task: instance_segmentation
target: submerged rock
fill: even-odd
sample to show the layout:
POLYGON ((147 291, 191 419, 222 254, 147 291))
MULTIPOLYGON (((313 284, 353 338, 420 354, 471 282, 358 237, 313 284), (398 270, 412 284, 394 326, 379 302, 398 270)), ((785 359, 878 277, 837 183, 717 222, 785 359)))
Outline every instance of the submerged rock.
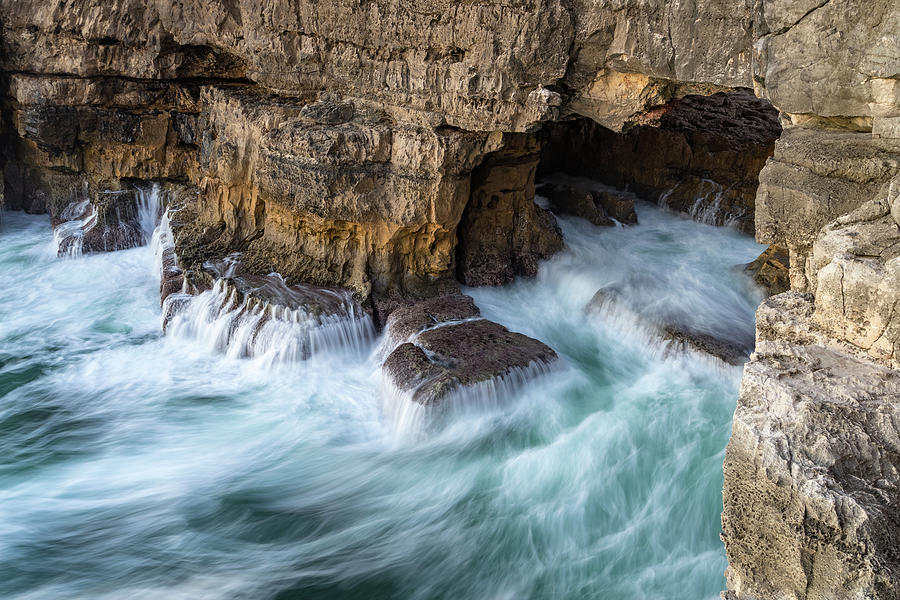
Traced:
POLYGON ((653 344, 663 343, 665 347, 663 351, 666 356, 688 351, 709 355, 731 365, 743 365, 747 360, 752 350, 752 339, 740 340, 714 334, 655 315, 645 314, 641 307, 629 303, 622 291, 613 284, 598 290, 585 308, 588 313, 602 314, 607 318, 626 319, 625 326, 631 331, 643 331, 648 338, 648 343, 653 344))
POLYGON ((746 362, 752 351, 752 347, 734 340, 712 335, 686 326, 674 324, 667 324, 662 327, 663 338, 671 344, 666 351, 677 350, 690 350, 710 355, 728 364, 738 366, 746 362))
POLYGON ((314 354, 324 351, 344 350, 362 353, 374 336, 374 326, 370 315, 366 313, 348 290, 299 284, 289 285, 277 274, 262 276, 244 272, 238 255, 233 255, 221 260, 208 262, 202 271, 187 272, 188 288, 194 295, 186 293, 170 293, 163 302, 163 325, 167 332, 201 339, 213 348, 235 358, 263 358, 270 362, 284 363, 307 359, 314 354))

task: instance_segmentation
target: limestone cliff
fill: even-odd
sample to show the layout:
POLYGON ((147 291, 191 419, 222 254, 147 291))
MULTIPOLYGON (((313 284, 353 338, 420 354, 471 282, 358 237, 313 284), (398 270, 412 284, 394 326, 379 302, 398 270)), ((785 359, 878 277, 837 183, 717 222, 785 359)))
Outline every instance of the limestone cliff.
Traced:
POLYGON ((895 598, 899 587, 896 489, 900 487, 896 382, 900 307, 897 178, 900 165, 900 8, 894 0, 700 0, 674 3, 661 0, 488 0, 484 2, 313 0, 0 0, 0 70, 2 159, 5 205, 59 217, 74 202, 102 203, 103 194, 160 180, 176 192, 183 207, 176 243, 185 268, 238 250, 256 272, 280 271, 292 281, 351 288, 361 300, 384 302, 446 292, 456 278, 471 284, 496 284, 534 272, 538 261, 562 246, 551 216, 533 204, 534 177, 553 122, 577 122, 634 159, 628 182, 650 194, 686 180, 680 206, 694 198, 706 179, 734 192, 723 196, 726 209, 749 229, 751 199, 757 238, 789 250, 792 294, 773 298, 761 308, 757 352, 747 367, 726 462, 724 538, 729 557, 729 595, 737 599, 865 597, 895 598), (785 132, 771 150, 777 127, 769 120, 764 146, 737 147, 700 124, 710 96, 732 98, 748 89, 777 108, 785 132), (641 134, 648 140, 679 140, 678 151, 658 152, 659 164, 638 169, 641 134), (680 109, 700 101, 696 119, 680 109), (670 119, 687 114, 685 128, 670 119))

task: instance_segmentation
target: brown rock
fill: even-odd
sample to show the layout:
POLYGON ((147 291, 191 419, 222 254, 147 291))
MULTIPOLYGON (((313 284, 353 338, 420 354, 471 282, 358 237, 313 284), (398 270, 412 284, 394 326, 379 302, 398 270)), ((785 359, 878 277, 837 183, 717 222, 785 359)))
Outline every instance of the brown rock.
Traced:
POLYGON ((397 389, 411 393, 411 399, 421 405, 430 406, 439 404, 452 393, 479 383, 510 376, 513 372, 535 366, 549 365, 557 359, 556 353, 541 342, 520 334, 511 332, 499 324, 481 319, 433 327, 418 334, 414 341, 401 344, 387 358, 383 367, 386 374, 397 389))
POLYGON ((765 290, 769 296, 783 293, 790 290, 790 263, 788 250, 780 246, 773 244, 752 262, 744 266, 744 271, 754 279, 755 283, 765 290))
POLYGON ((537 272, 537 263, 564 248, 562 237, 553 215, 534 204, 534 178, 539 158, 537 137, 533 135, 517 134, 504 136, 504 145, 502 149, 486 156, 485 161, 473 171, 470 199, 457 230, 457 277, 463 284, 472 286, 489 285, 501 285, 511 282, 517 275, 534 276, 537 272))
POLYGON ((592 191, 575 188, 570 186, 555 184, 546 184, 540 189, 540 193, 547 198, 551 209, 556 213, 581 217, 598 226, 613 226, 614 222, 609 217, 604 206, 598 204, 597 199, 592 191))
POLYGON ((663 338, 671 343, 670 350, 690 350, 710 355, 732 365, 743 365, 748 359, 753 349, 739 341, 716 336, 685 326, 674 324, 667 324, 662 327, 663 338))

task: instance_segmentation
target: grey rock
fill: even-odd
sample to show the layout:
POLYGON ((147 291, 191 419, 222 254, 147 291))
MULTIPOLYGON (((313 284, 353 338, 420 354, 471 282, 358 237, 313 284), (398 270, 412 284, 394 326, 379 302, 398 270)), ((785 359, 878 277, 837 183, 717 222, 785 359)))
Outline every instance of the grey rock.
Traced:
POLYGON ((723 535, 729 562, 727 577, 731 599, 746 600, 853 598, 895 598, 900 591, 900 507, 896 501, 900 478, 900 373, 841 350, 840 342, 825 344, 827 339, 811 321, 811 297, 794 293, 773 297, 760 308, 757 351, 746 367, 725 460, 723 535))

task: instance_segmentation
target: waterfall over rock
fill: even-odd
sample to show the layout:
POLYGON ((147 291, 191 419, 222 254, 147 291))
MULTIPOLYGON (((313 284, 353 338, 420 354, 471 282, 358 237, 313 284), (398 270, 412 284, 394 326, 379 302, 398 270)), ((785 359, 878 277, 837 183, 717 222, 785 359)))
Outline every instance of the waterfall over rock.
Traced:
MULTIPOLYGON (((244 273, 238 255, 232 255, 223 260, 206 263, 204 276, 212 281, 209 289, 197 290, 195 295, 184 293, 170 293, 163 301, 164 326, 168 335, 193 337, 200 340, 210 349, 219 351, 232 358, 253 358, 269 365, 302 361, 315 354, 331 352, 348 352, 361 356, 369 349, 375 333, 373 321, 347 290, 303 285, 288 285, 277 273, 261 276, 244 273)), ((167 234, 161 234, 161 239, 166 242, 167 234)))
POLYGON ((121 190, 106 190, 92 193, 86 185, 81 191, 80 199, 71 202, 57 215, 50 215, 54 227, 54 246, 58 256, 74 258, 90 252, 108 252, 127 249, 150 243, 163 211, 164 202, 159 184, 154 182, 149 188, 140 186, 121 190))

